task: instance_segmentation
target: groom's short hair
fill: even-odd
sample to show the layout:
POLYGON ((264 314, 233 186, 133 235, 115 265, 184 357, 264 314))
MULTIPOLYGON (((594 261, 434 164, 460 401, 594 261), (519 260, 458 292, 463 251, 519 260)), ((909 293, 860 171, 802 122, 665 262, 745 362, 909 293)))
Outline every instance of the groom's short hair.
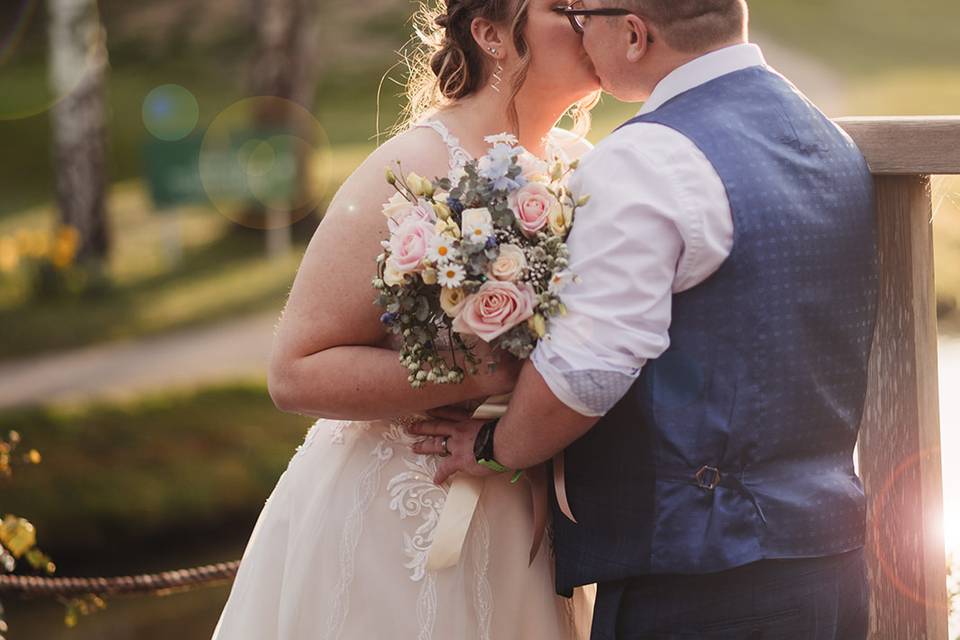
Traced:
POLYGON ((746 0, 617 0, 620 6, 635 12, 655 25, 662 33, 664 38, 671 47, 679 51, 695 53, 707 50, 713 46, 730 40, 742 34, 748 17, 746 0))

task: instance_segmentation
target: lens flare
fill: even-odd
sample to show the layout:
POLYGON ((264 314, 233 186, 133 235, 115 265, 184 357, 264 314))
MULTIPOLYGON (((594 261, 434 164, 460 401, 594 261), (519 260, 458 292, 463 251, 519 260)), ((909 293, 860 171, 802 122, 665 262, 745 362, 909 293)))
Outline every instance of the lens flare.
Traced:
POLYGON ((0 17, 4 23, 0 23, 0 68, 12 57, 18 46, 23 39, 28 27, 32 21, 38 4, 37 0, 20 0, 15 3, 16 9, 9 8, 0 17))
POLYGON ((143 102, 142 115, 144 126, 154 137, 166 141, 178 141, 188 136, 195 128, 199 119, 199 105, 193 94, 183 87, 175 84, 168 84, 157 87, 148 93, 143 102))
POLYGON ((329 185, 331 155, 327 136, 317 119, 304 108, 289 100, 264 96, 244 99, 232 105, 219 114, 206 130, 200 149, 199 168, 201 181, 208 196, 217 210, 236 223, 256 229, 268 229, 291 224, 301 219, 320 205, 329 185))
MULTIPOLYGON (((937 593, 927 595, 928 587, 924 581, 924 572, 918 561, 915 571, 904 571, 898 566, 897 553, 885 545, 892 543, 890 522, 898 522, 897 517, 890 510, 902 509, 905 504, 917 498, 913 496, 903 496, 898 484, 905 478, 922 472, 921 468, 928 460, 940 457, 940 448, 927 448, 910 455, 892 470, 881 487, 875 490, 871 502, 868 518, 868 549, 876 559, 880 575, 873 578, 885 580, 906 597, 929 608, 940 610, 949 610, 948 602, 939 598, 937 593)), ((943 514, 937 514, 933 520, 922 524, 929 539, 942 546, 945 526, 943 514)))
POLYGON ((77 10, 71 5, 64 5, 63 10, 48 9, 48 20, 37 20, 39 0, 11 0, 15 8, 5 9, 0 16, 0 114, 0 121, 20 120, 43 113, 86 85, 91 73, 105 67, 107 60, 105 36, 95 0, 77 10))

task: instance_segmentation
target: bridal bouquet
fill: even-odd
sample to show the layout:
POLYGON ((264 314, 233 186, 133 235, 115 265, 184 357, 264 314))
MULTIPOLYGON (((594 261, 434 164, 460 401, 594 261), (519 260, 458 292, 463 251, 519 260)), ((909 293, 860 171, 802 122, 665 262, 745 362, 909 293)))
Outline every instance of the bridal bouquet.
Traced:
POLYGON ((566 312, 558 293, 574 277, 568 270, 567 238, 576 209, 586 203, 587 196, 576 198, 566 187, 566 178, 576 167, 576 161, 566 164, 556 159, 551 166, 525 151, 510 134, 486 137, 491 146, 487 154, 444 177, 432 181, 412 173, 403 178, 401 170, 387 169, 386 179, 397 191, 382 208, 391 234, 377 259, 378 273, 372 283, 379 293, 376 302, 386 310, 380 318, 389 331, 402 337, 400 361, 409 371, 411 386, 462 382, 466 369, 473 373, 479 361, 465 337, 472 336, 522 359, 528 357, 538 340, 546 335, 550 318, 566 312), (441 355, 444 350, 450 353, 452 364, 441 355), (463 355, 463 367, 457 359, 458 353, 463 355))

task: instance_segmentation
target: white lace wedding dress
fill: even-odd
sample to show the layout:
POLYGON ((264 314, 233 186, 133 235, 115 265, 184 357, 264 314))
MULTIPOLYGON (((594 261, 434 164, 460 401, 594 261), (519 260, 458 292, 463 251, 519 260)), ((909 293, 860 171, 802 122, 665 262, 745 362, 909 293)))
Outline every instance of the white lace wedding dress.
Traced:
MULTIPOLYGON (((415 439, 404 430, 415 417, 392 421, 342 422, 319 419, 312 425, 266 502, 245 549, 237 576, 213 636, 214 640, 587 640, 592 612, 592 590, 578 590, 572 600, 555 595, 551 551, 547 539, 530 567, 528 556, 534 532, 531 492, 527 483, 509 484, 509 473, 486 478, 457 566, 437 571, 427 571, 427 555, 450 485, 437 486, 431 481, 438 464, 436 457, 414 454, 408 447, 415 439)), ((470 158, 438 120, 426 120, 419 125, 434 128, 450 146, 452 171, 470 158)), ((554 152, 578 155, 587 145, 558 129, 550 136, 554 152)))

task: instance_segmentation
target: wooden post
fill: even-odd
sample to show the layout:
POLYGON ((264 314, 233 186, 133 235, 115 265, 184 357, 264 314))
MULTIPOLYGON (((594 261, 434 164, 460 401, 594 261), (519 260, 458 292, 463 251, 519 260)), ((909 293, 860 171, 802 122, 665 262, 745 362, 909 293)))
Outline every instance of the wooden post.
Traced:
POLYGON ((859 466, 868 497, 868 556, 870 560, 872 595, 872 638, 946 639, 947 633, 946 563, 942 533, 942 490, 937 388, 937 341, 933 283, 932 236, 930 222, 929 178, 915 176, 893 177, 877 177, 881 279, 880 311, 870 366, 870 380, 859 445, 859 466))
POLYGON ((946 563, 943 538, 943 506, 937 374, 937 343, 929 173, 960 173, 960 118, 874 118, 837 121, 857 142, 875 174, 880 256, 880 307, 871 360, 869 385, 859 444, 859 467, 868 499, 867 548, 871 578, 871 638, 882 640, 902 638, 940 640, 947 639, 948 605, 946 590, 946 563))

